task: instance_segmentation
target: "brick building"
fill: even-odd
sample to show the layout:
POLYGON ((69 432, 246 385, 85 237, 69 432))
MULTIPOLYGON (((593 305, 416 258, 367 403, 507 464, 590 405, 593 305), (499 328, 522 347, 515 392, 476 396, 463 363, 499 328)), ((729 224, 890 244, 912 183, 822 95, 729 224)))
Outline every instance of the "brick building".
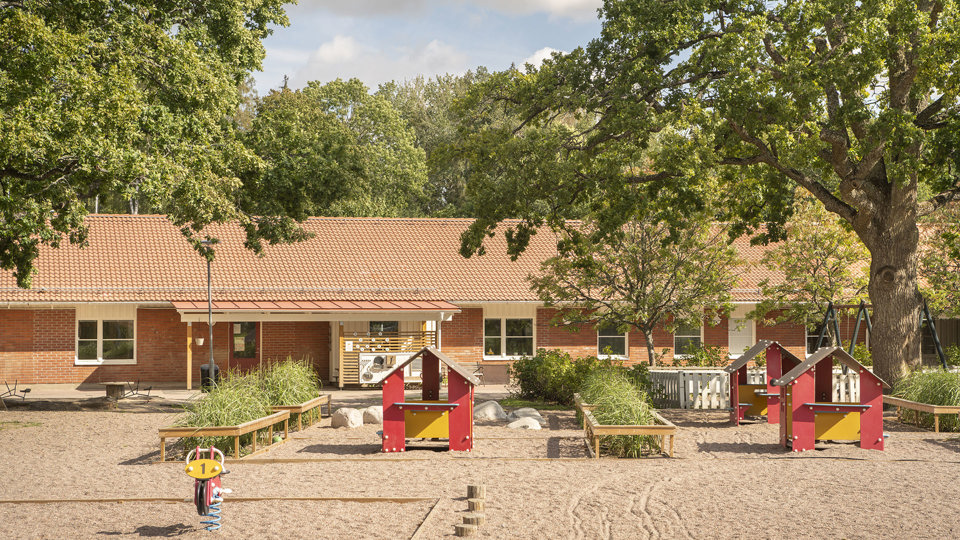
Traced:
MULTIPOLYGON (((426 344, 436 344, 451 357, 466 363, 499 365, 540 348, 561 348, 575 355, 596 354, 608 346, 628 363, 647 361, 643 337, 585 328, 576 333, 551 325, 552 310, 541 306, 529 289, 526 276, 538 270, 540 261, 555 254, 555 238, 545 231, 535 235, 529 248, 516 262, 508 259, 501 234, 491 240, 486 256, 463 259, 458 252, 460 235, 470 221, 453 219, 314 218, 304 224, 313 237, 296 245, 267 246, 262 258, 245 249, 239 227, 214 225, 209 232, 220 240, 213 265, 213 356, 221 369, 244 368, 283 358, 309 359, 324 379, 345 385, 376 381, 378 371, 426 344)), ((89 246, 42 247, 31 289, 18 289, 10 273, 0 279, 0 380, 34 383, 74 383, 128 380, 198 384, 199 366, 209 359, 206 263, 164 216, 89 215, 89 246)), ((806 338, 803 325, 758 326, 744 317, 758 299, 757 283, 770 272, 755 265, 745 267, 734 295, 738 308, 728 317, 709 319, 700 327, 679 329, 676 336, 661 329, 654 334, 657 351, 667 349, 666 362, 676 354, 704 342, 738 353, 759 339, 775 339, 797 354, 804 352, 806 338)), ((762 251, 742 240, 737 246, 745 260, 758 261, 762 251)))

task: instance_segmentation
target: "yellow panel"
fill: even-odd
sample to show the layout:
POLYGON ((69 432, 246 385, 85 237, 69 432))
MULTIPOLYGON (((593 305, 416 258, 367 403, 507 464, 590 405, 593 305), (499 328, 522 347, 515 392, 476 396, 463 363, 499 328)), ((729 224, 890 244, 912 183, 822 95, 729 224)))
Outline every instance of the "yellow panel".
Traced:
POLYGON ((786 411, 785 414, 781 414, 781 422, 785 422, 786 428, 786 433, 788 438, 792 438, 792 388, 787 385, 787 391, 784 399, 785 403, 785 409, 781 407, 781 411, 786 411))
POLYGON ((185 472, 190 476, 197 479, 207 479, 212 478, 222 473, 222 464, 218 461, 211 459, 196 459, 188 463, 185 467, 185 472))
POLYGON ((440 411, 418 411, 404 410, 405 430, 405 436, 408 438, 449 438, 449 426, 448 411, 444 410, 440 411))
POLYGON ((817 412, 815 419, 815 438, 819 440, 860 440, 860 412, 817 412))
POLYGON ((738 389, 739 393, 739 401, 742 403, 752 403, 751 407, 746 411, 746 416, 762 416, 767 414, 767 398, 756 395, 755 390, 761 390, 765 393, 767 389, 766 385, 739 385, 738 389))

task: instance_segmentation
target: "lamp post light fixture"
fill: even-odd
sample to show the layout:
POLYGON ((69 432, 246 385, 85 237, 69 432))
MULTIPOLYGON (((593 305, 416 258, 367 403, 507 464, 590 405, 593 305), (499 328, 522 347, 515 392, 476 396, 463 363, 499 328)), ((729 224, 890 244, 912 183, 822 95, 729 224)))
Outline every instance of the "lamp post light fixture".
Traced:
MULTIPOLYGON (((209 342, 209 356, 208 381, 211 386, 215 383, 215 367, 213 345, 213 331, 212 308, 212 288, 211 259, 208 253, 206 257, 207 263, 207 281, 208 303, 208 320, 209 342)), ((212 248, 213 242, 209 239, 201 241, 201 244, 206 247, 208 251, 212 248)), ((203 338, 198 338, 198 345, 203 345, 203 338)))

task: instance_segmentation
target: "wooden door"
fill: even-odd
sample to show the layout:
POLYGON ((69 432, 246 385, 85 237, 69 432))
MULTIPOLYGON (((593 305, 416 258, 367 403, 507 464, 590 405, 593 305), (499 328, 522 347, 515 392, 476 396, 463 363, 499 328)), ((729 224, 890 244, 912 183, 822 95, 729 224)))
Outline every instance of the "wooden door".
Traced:
POLYGON ((259 329, 260 322, 233 322, 230 329, 230 349, 231 353, 230 364, 231 369, 237 369, 243 373, 260 367, 260 342, 259 329))

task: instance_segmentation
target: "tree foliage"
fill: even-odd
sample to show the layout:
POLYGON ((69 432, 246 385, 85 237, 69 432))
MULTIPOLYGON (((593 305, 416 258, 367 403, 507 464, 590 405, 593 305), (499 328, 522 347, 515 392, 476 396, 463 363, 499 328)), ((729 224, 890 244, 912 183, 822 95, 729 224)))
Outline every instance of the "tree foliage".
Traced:
POLYGON ((773 282, 766 280, 759 283, 764 300, 756 306, 754 317, 764 323, 771 324, 788 320, 811 327, 822 319, 825 307, 830 301, 837 305, 855 304, 867 297, 867 271, 870 254, 849 228, 834 215, 825 211, 821 205, 809 200, 799 200, 793 218, 786 226, 786 239, 765 253, 760 265, 782 272, 782 277, 773 282))
POLYGON ((473 185, 478 192, 477 222, 462 244, 464 254, 481 252, 484 237, 504 218, 519 217, 522 221, 508 233, 514 255, 524 248, 532 230, 545 224, 557 226, 571 209, 603 213, 605 226, 615 228, 633 213, 625 210, 668 195, 659 203, 682 209, 698 204, 701 194, 694 187, 712 173, 719 179, 733 233, 753 233, 759 242, 782 239, 798 185, 816 198, 829 211, 844 219, 871 253, 869 293, 875 309, 874 354, 879 374, 892 381, 903 375, 907 363, 919 362, 919 295, 917 283, 918 218, 960 198, 960 177, 956 173, 960 118, 957 97, 960 86, 960 16, 956 1, 920 0, 824 0, 765 2, 759 0, 666 2, 605 1, 601 35, 584 48, 547 60, 537 72, 511 71, 496 75, 473 94, 477 108, 501 107, 520 120, 510 127, 483 130, 470 136, 462 151, 483 173, 473 185), (557 123, 565 113, 583 122, 578 125, 557 123))
POLYGON ((926 229, 926 240, 921 255, 922 274, 925 279, 924 294, 932 310, 941 316, 947 317, 960 318, 960 208, 956 207, 940 213, 937 220, 929 224, 926 229))
POLYGON ((210 222, 238 219, 248 227, 249 236, 280 240, 235 205, 234 194, 240 185, 236 170, 258 168, 257 160, 237 139, 230 118, 237 112, 239 86, 252 70, 259 69, 264 52, 261 42, 270 33, 269 24, 287 24, 281 0, 214 0, 206 2, 111 0, 65 3, 40 0, 0 3, 0 267, 14 271, 19 285, 28 287, 39 245, 84 241, 85 201, 101 197, 139 200, 168 215, 201 250, 196 233, 210 222))
POLYGON ((655 363, 653 329, 662 326, 672 330, 681 325, 701 326, 706 313, 730 312, 731 291, 736 287, 739 262, 735 251, 727 241, 727 233, 722 227, 712 226, 708 214, 694 215, 682 218, 682 231, 676 235, 662 222, 640 214, 616 231, 607 232, 590 219, 578 229, 568 228, 561 243, 561 254, 542 263, 541 274, 531 277, 532 286, 545 305, 559 307, 557 324, 585 324, 617 327, 621 333, 635 329, 644 336, 651 366, 655 363))

